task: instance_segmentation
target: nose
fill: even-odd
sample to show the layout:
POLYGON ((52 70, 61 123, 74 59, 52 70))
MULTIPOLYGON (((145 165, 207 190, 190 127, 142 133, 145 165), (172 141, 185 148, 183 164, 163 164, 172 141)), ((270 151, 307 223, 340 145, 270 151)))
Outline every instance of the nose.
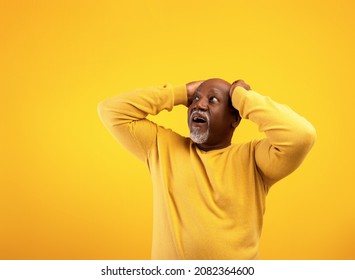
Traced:
POLYGON ((202 98, 198 100, 195 104, 195 108, 203 110, 207 110, 208 108, 208 101, 204 98, 202 98))

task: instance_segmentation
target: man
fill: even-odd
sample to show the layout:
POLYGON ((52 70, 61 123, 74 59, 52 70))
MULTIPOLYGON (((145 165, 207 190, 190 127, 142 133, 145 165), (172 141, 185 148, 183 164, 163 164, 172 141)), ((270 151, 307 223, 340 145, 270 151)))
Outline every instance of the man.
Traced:
POLYGON ((152 178, 154 199, 152 255, 152 259, 257 259, 264 212, 266 195, 273 184, 293 171, 299 166, 311 148, 315 140, 315 130, 310 123, 287 107, 279 104, 255 92, 241 79, 231 84, 221 79, 210 79, 177 86, 167 85, 142 89, 117 96, 100 103, 99 112, 102 121, 112 134, 122 145, 145 163, 149 169, 152 178), (146 119, 147 114, 155 115, 165 109, 170 111, 178 104, 188 105, 188 123, 190 131, 190 138, 183 137, 169 129, 164 128, 146 119), (232 134, 242 118, 249 119, 257 124, 260 130, 266 134, 265 139, 251 141, 244 144, 231 144, 232 134))

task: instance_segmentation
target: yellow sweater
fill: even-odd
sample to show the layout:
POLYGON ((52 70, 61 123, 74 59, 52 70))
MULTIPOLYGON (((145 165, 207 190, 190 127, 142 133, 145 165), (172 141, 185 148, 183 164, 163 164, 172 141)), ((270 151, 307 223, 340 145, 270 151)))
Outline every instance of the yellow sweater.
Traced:
POLYGON ((253 91, 248 91, 241 87, 235 89, 232 96, 232 104, 240 113, 242 118, 249 119, 257 124, 260 130, 266 134, 266 138, 243 144, 234 144, 225 148, 206 152, 199 149, 191 140, 146 119, 147 114, 155 115, 165 109, 171 111, 174 105, 187 104, 186 85, 176 86, 168 85, 141 89, 123 94, 104 101, 99 104, 99 114, 105 126, 123 146, 147 164, 152 178, 154 200, 152 254, 152 259, 257 259, 265 205, 265 198, 270 186, 296 169, 309 151, 315 141, 315 130, 310 123, 287 107, 279 104, 253 91))

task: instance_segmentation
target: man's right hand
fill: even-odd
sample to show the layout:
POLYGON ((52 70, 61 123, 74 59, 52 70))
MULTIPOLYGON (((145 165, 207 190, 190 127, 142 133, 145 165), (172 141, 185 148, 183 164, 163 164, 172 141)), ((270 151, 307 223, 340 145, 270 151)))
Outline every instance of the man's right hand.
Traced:
POLYGON ((199 80, 201 81, 196 81, 190 82, 186 84, 187 93, 187 97, 188 101, 187 106, 189 106, 192 102, 192 97, 195 92, 200 85, 205 81, 203 80, 199 80))

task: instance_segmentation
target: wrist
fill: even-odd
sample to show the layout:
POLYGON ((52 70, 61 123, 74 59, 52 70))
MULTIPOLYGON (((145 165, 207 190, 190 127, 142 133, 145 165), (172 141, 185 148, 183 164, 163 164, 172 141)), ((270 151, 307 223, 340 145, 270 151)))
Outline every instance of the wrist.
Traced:
POLYGON ((174 91, 173 89, 174 95, 174 106, 177 105, 187 105, 188 103, 188 94, 186 85, 176 85, 178 86, 174 86, 174 91))

